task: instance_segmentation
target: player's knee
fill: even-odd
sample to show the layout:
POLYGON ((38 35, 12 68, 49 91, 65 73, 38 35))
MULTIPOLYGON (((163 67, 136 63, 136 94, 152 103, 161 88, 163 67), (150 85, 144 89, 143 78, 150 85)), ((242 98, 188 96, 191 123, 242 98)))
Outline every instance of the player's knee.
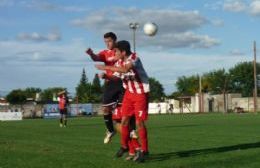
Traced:
POLYGON ((121 123, 117 122, 115 124, 116 131, 121 134, 121 123))
POLYGON ((127 126, 129 123, 129 118, 125 117, 123 117, 122 122, 121 121, 122 126, 127 126))
POLYGON ((110 107, 103 107, 102 110, 104 115, 106 115, 110 114, 110 110, 111 112, 110 107))
POLYGON ((145 125, 144 121, 137 121, 136 124, 137 125, 138 129, 146 127, 145 126, 145 125))

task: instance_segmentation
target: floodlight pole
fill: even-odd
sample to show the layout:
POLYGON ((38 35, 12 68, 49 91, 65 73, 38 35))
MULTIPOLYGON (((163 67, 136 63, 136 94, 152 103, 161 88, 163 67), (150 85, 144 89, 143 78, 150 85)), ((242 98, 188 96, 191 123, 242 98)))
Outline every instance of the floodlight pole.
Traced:
POLYGON ((129 25, 129 28, 133 30, 133 50, 135 54, 136 52, 136 31, 138 27, 139 29, 139 23, 135 22, 133 23, 132 21, 129 25))
POLYGON ((254 111, 256 114, 257 110, 257 75, 256 60, 256 41, 254 41, 254 63, 253 61, 254 67, 254 111))

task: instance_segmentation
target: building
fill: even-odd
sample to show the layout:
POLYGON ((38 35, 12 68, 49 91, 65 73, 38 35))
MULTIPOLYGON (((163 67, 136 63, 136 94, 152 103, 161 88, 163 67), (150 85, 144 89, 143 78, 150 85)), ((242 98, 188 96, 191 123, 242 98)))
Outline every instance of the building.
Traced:
POLYGON ((9 105, 8 101, 4 98, 0 98, 0 106, 9 106, 9 105))

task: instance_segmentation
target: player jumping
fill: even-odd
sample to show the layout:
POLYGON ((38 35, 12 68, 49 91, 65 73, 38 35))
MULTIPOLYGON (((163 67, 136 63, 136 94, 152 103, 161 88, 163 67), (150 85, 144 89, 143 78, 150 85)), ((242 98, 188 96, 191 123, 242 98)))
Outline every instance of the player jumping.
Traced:
MULTIPOLYGON (((107 130, 106 135, 104 139, 104 143, 106 144, 110 142, 112 137, 115 133, 113 125, 112 116, 112 114, 113 106, 117 103, 121 104, 121 101, 124 93, 124 89, 122 85, 122 80, 119 78, 111 77, 113 76, 113 72, 109 70, 107 70, 105 74, 101 77, 105 79, 105 84, 103 98, 102 102, 104 119, 107 130)), ((104 35, 104 41, 107 47, 107 49, 99 52, 98 54, 94 54, 93 50, 89 48, 86 52, 90 56, 93 61, 99 62, 103 62, 108 66, 114 66, 115 62, 114 58, 115 52, 114 47, 116 43, 117 37, 114 32, 109 32, 105 34, 104 35)))
POLYGON ((129 126, 130 116, 134 113, 136 118, 136 122, 138 129, 139 136, 141 140, 141 150, 137 152, 135 159, 138 162, 143 162, 145 157, 148 153, 148 141, 147 130, 144 122, 148 119, 148 94, 150 90, 148 80, 148 76, 144 69, 141 61, 136 54, 131 52, 130 45, 129 41, 120 41, 116 44, 115 48, 116 52, 114 56, 120 59, 115 66, 96 65, 96 68, 100 70, 107 70, 115 72, 119 76, 123 79, 123 84, 125 89, 126 89, 122 105, 122 122, 121 147, 118 153, 124 153, 128 151, 128 147, 127 143, 129 142, 129 126))

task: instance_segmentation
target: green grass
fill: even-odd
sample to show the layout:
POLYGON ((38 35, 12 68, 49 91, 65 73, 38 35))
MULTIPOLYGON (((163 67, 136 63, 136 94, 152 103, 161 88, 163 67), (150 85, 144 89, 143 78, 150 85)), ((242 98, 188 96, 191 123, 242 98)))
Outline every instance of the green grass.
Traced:
POLYGON ((108 145, 103 144, 104 127, 103 122, 101 117, 89 118, 75 118, 69 120, 69 127, 65 128, 59 128, 57 120, 50 119, 46 120, 39 119, 10 122, 0 122, 0 168, 36 168, 40 167, 45 168, 49 167, 54 168, 93 168, 114 168, 143 167, 156 168, 160 167, 165 168, 189 168, 193 167, 200 168, 209 168, 214 167, 219 168, 224 167, 231 168, 260 167, 260 115, 250 114, 206 114, 202 115, 172 115, 150 116, 148 123, 150 151, 150 157, 144 164, 138 164, 114 158, 115 153, 119 147, 119 135, 114 138, 112 143, 108 145))

